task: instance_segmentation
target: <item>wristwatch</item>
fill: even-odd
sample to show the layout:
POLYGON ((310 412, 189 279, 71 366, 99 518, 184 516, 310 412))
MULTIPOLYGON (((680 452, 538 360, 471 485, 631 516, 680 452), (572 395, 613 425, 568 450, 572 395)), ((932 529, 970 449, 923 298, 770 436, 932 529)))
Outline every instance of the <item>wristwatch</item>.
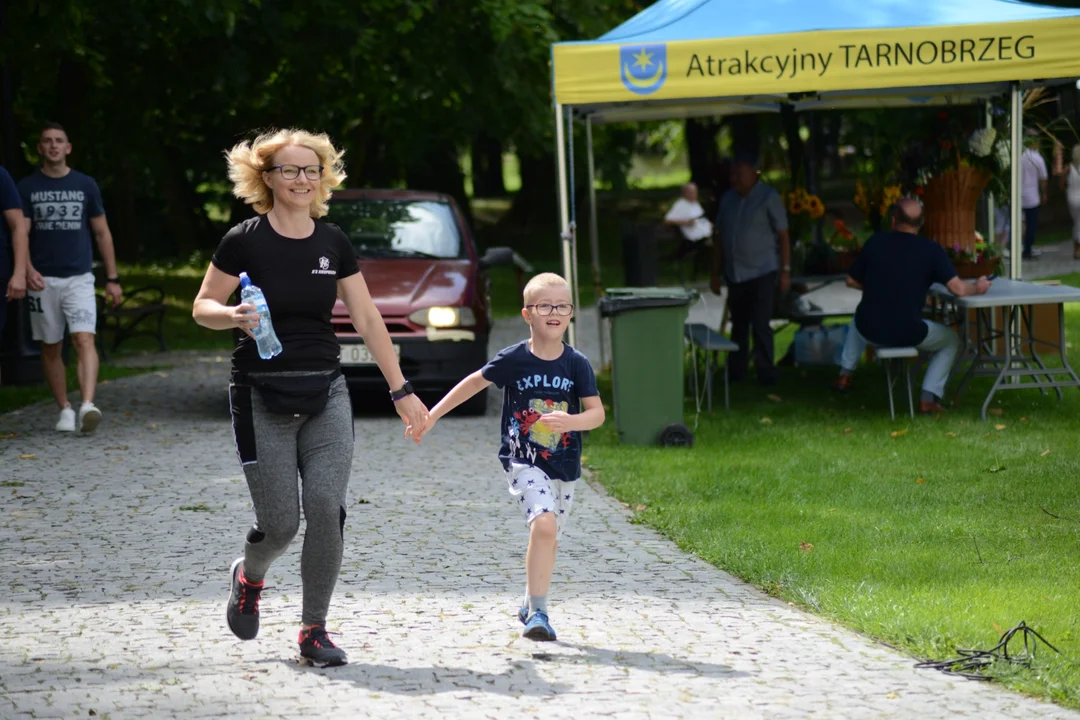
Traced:
POLYGON ((106 284, 119 284, 120 282, 120 278, 118 277, 112 277, 110 278, 106 278, 106 284))
POLYGON ((414 393, 414 389, 410 382, 407 379, 403 386, 399 389, 390 391, 391 399, 396 402, 404 398, 409 395, 414 393))

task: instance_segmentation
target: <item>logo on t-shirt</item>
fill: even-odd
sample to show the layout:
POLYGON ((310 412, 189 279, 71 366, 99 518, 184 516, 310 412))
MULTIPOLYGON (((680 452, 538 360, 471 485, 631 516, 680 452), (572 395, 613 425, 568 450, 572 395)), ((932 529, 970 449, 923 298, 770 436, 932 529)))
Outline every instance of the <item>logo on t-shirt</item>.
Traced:
POLYGON ((336 275, 336 270, 330 268, 330 261, 327 257, 323 256, 318 259, 318 269, 314 269, 311 274, 316 275, 336 275))
POLYGON ((33 229, 39 232, 63 230, 81 230, 83 221, 83 210, 85 199, 85 193, 81 190, 62 190, 60 191, 35 191, 30 194, 34 222, 33 229))

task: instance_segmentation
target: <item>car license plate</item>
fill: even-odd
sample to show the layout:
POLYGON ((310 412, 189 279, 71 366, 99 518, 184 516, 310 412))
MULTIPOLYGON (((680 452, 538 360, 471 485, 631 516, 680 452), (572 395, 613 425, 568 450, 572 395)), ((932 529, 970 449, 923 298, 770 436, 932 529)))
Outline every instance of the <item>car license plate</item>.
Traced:
MULTIPOLYGON (((375 364, 375 360, 366 345, 362 344, 346 344, 341 346, 340 361, 341 365, 370 365, 375 364)), ((400 345, 394 344, 393 347, 396 355, 400 361, 400 345)))

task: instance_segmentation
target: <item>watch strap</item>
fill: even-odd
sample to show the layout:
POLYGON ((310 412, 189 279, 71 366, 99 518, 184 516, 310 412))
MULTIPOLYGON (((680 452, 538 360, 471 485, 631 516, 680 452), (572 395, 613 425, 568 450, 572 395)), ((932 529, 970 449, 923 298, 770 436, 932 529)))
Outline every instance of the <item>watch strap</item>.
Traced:
POLYGON ((414 393, 413 387, 407 379, 400 389, 390 391, 391 399, 396 402, 414 393))

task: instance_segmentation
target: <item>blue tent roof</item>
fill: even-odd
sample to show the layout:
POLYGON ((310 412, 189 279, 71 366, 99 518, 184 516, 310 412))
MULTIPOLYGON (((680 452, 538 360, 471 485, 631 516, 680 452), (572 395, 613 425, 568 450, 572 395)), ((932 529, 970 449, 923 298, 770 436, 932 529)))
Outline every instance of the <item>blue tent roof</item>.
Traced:
POLYGON ((1080 9, 1053 7, 1011 0, 799 0, 660 0, 593 42, 628 42, 641 43, 740 37, 831 30, 920 27, 984 23, 1015 22, 1080 16, 1080 9))

